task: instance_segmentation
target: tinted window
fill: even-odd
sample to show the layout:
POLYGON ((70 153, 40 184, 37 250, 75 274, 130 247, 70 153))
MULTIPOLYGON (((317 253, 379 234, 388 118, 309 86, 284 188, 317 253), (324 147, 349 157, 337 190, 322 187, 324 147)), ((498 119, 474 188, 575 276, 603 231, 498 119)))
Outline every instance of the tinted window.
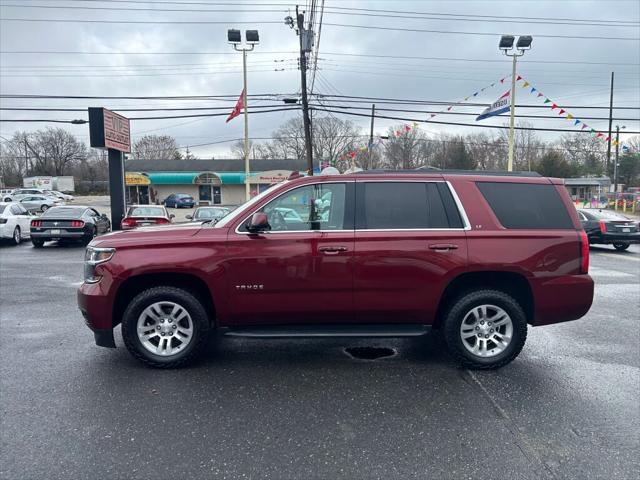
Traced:
POLYGON ((6 207, 6 205, 0 205, 0 214, 3 213, 6 207))
POLYGON ((599 211, 588 212, 596 219, 611 220, 616 220, 620 221, 629 220, 629 218, 623 215, 614 212, 601 210, 599 211))
POLYGON ((439 228, 461 228, 460 216, 455 212, 456 218, 450 220, 437 184, 433 182, 364 182, 358 184, 358 200, 360 213, 357 228, 362 229, 416 229, 439 228))
POLYGON ((166 216, 163 207, 134 207, 129 210, 128 216, 159 216, 163 217, 166 216))
POLYGON ((85 209, 84 207, 53 207, 47 210, 40 216, 44 217, 71 218, 79 218, 83 213, 85 209))
POLYGON ((477 186, 500 222, 505 228, 518 229, 574 229, 573 223, 554 185, 543 184, 485 182, 477 182, 477 186))
POLYGON ((321 183, 300 187, 289 191, 273 200, 263 207, 262 212, 267 213, 272 231, 338 230, 344 229, 345 223, 345 209, 346 185, 342 183, 321 183))

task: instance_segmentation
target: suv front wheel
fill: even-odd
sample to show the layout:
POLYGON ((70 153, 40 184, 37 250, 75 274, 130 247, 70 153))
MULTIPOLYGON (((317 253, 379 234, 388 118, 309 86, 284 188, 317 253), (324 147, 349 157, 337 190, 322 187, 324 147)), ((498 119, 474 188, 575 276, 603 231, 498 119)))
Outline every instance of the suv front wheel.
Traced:
POLYGON ((161 286, 148 289, 135 296, 125 310, 122 321, 122 332, 124 343, 131 354, 147 365, 158 368, 174 368, 183 366, 195 360, 205 347, 210 329, 207 312, 198 299, 188 291, 176 287, 161 286))
POLYGON ((514 298, 503 292, 495 290, 478 290, 462 295, 449 309, 444 322, 444 332, 449 351, 463 366, 472 369, 496 369, 509 363, 517 357, 525 344, 527 333, 527 324, 525 315, 521 306, 514 298))

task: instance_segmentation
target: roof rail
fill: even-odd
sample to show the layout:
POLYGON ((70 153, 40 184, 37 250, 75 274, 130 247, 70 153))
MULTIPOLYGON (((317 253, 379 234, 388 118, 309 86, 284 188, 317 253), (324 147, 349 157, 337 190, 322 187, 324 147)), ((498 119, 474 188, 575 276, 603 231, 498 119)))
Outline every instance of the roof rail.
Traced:
POLYGON ((540 173, 525 171, 515 171, 511 172, 486 170, 456 170, 424 169, 402 169, 398 170, 388 169, 381 169, 365 170, 353 173, 356 174, 418 174, 418 175, 431 173, 438 174, 478 175, 487 176, 506 176, 529 177, 541 177, 540 173))

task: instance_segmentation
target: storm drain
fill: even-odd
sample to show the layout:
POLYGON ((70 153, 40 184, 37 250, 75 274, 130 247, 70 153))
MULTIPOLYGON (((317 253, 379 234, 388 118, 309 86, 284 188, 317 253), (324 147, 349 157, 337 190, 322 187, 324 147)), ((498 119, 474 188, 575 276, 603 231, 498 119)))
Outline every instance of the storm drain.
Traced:
POLYGON ((386 347, 348 347, 344 349, 346 353, 350 356, 355 359, 370 360, 375 360, 381 358, 393 356, 397 353, 394 349, 386 347))

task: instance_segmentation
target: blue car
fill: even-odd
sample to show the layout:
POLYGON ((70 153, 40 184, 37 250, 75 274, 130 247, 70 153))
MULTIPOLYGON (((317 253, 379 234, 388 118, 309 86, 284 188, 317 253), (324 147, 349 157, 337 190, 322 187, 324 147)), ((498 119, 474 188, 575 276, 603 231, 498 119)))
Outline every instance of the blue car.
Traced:
POLYGON ((193 208, 195 205, 195 201, 193 197, 187 194, 178 193, 169 195, 164 201, 165 207, 174 208, 193 208))

